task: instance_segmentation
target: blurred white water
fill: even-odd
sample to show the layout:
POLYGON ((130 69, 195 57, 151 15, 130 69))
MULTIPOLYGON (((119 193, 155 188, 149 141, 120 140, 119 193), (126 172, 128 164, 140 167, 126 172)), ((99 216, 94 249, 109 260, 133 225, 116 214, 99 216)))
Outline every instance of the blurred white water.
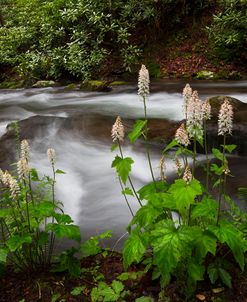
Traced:
MULTIPOLYGON (((72 217, 76 224, 80 224, 83 239, 109 229, 113 230, 114 240, 118 238, 124 233, 131 216, 126 204, 115 172, 110 166, 117 151, 111 152, 109 144, 95 136, 94 138, 83 135, 79 138, 71 133, 60 131, 59 126, 53 123, 41 135, 37 135, 31 142, 32 154, 32 165, 38 169, 41 174, 52 173, 46 155, 47 148, 55 148, 57 155, 56 165, 58 169, 64 170, 66 174, 57 176, 56 197, 63 202, 65 209, 72 217)), ((135 87, 131 86, 120 92, 102 93, 75 91, 66 92, 61 88, 32 89, 9 91, 0 91, 0 135, 4 134, 7 124, 12 121, 22 120, 35 115, 62 117, 67 118, 79 113, 91 114, 95 113, 110 117, 120 116, 133 119, 143 117, 143 103, 136 94, 135 87)), ((158 89, 152 93, 147 104, 149 118, 161 118, 175 120, 179 120, 183 118, 182 110, 181 83, 171 86, 167 83, 163 90, 158 89)), ((137 189, 152 180, 143 149, 127 145, 124 149, 125 156, 131 156, 134 160, 131 176, 137 189)), ((243 89, 247 82, 243 83, 241 87, 237 84, 233 85, 230 92, 228 82, 219 86, 208 83, 210 89, 206 90, 207 83, 194 85, 203 99, 209 96, 220 94, 225 84, 227 95, 234 97, 243 101, 247 100, 247 88, 243 89)), ((155 175, 159 178, 159 166, 160 154, 154 150, 151 155, 155 175)), ((174 173, 174 163, 167 161, 167 175, 174 173)), ((135 212, 138 208, 138 202, 132 197, 130 202, 135 212)), ((31 129, 35 132, 39 129, 31 129)))

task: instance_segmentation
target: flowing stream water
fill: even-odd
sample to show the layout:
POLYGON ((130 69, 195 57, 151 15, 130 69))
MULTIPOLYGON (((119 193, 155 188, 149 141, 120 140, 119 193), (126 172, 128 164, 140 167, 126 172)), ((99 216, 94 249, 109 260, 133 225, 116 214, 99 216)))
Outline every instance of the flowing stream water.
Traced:
MULTIPOLYGON (((131 218, 129 211, 125 203, 115 172, 111 167, 111 163, 117 151, 111 152, 110 126, 119 114, 123 119, 135 119, 144 117, 143 104, 137 95, 137 87, 133 85, 118 87, 107 93, 95 92, 85 92, 78 90, 70 91, 60 88, 5 90, 0 90, 0 136, 4 135, 7 125, 11 122, 39 116, 39 123, 33 124, 26 130, 35 137, 30 140, 32 165, 44 174, 52 174, 46 155, 47 148, 55 148, 57 155, 56 168, 66 171, 66 175, 58 175, 56 187, 56 198, 63 202, 66 212, 70 214, 76 224, 80 225, 83 239, 109 229, 113 231, 113 242, 126 232, 126 227, 131 218)), ((150 97, 147 106, 149 117, 175 120, 180 121, 183 117, 181 92, 186 83, 181 81, 160 81, 152 84, 150 97)), ((247 103, 247 81, 228 82, 218 82, 194 82, 190 83, 193 89, 198 90, 201 99, 218 95, 226 95, 234 97, 247 103)), ((144 150, 141 145, 136 147, 127 144, 123 147, 125 155, 131 156, 135 162, 133 166, 131 175, 137 188, 150 181, 151 178, 144 150)), ((159 164, 160 154, 155 147, 151 155, 155 176, 159 175, 159 164)), ((174 167, 172 161, 167 168, 167 173, 173 174, 174 167)), ((134 199, 130 201, 134 210, 138 210, 138 204, 134 199)), ((243 170, 243 165, 238 167, 243 170)), ((245 160, 245 170, 247 161, 245 160)))

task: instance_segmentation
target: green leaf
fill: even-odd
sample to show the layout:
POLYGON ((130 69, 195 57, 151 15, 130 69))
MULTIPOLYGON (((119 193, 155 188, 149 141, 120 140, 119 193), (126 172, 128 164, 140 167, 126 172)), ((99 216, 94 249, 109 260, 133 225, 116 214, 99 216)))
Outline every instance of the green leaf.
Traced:
POLYGON ((216 159, 219 159, 220 161, 224 161, 224 154, 221 152, 219 152, 221 151, 215 148, 212 148, 212 152, 216 159))
POLYGON ((124 272, 117 277, 117 279, 121 281, 132 280, 136 280, 141 278, 145 273, 144 271, 136 271, 138 272, 132 271, 134 272, 124 272))
POLYGON ((102 291, 102 296, 103 294, 104 298, 103 302, 116 302, 120 296, 120 295, 114 292, 112 288, 108 287, 106 288, 102 291))
POLYGON ((49 237, 47 232, 44 232, 40 231, 38 237, 37 242, 39 246, 43 246, 48 243, 48 241, 49 237))
POLYGON ((116 294, 120 294, 122 290, 123 291, 124 290, 124 286, 122 282, 115 280, 113 280, 112 285, 111 285, 116 294))
POLYGON ((81 273, 81 269, 80 260, 73 255, 78 251, 73 246, 72 248, 60 254, 59 258, 59 262, 54 265, 56 266, 51 269, 52 272, 61 272, 68 271, 71 276, 75 277, 79 277, 81 273))
POLYGON ((62 170, 58 169, 54 172, 57 174, 65 174, 67 173, 62 170))
POLYGON ((155 223, 155 219, 161 214, 160 210, 156 209, 152 206, 150 204, 140 208, 135 215, 131 223, 131 225, 137 224, 141 227, 144 227, 152 224, 155 223))
POLYGON ((71 293, 73 296, 77 296, 81 294, 82 292, 83 294, 83 292, 86 287, 87 286, 80 286, 73 288, 73 290, 71 292, 71 293))
POLYGON ((81 239, 80 230, 79 226, 75 225, 71 225, 53 224, 51 223, 46 225, 46 230, 50 230, 53 231, 58 238, 62 238, 65 237, 80 242, 81 239))
POLYGON ((125 272, 121 274, 116 278, 119 279, 121 281, 125 281, 129 279, 129 273, 127 272, 125 272))
POLYGON ((161 192, 166 192, 168 190, 169 186, 168 184, 163 181, 159 181, 161 182, 157 182, 154 184, 153 182, 142 187, 138 192, 139 195, 141 200, 146 199, 148 199, 148 197, 153 195, 154 193, 161 192))
POLYGON ((211 164, 210 169, 210 171, 214 172, 216 175, 222 175, 223 171, 224 171, 224 167, 220 166, 219 166, 216 164, 211 164))
POLYGON ((111 152, 113 152, 118 146, 118 144, 113 144, 111 147, 111 152))
POLYGON ((107 302, 113 302, 117 301, 118 298, 119 300, 120 295, 114 292, 115 291, 104 282, 99 282, 98 286, 97 288, 93 288, 91 292, 91 296, 92 302, 96 302, 100 301, 107 302))
POLYGON ((143 296, 141 297, 140 297, 136 299, 135 298, 135 302, 152 302, 155 300, 152 298, 147 296, 143 296))
POLYGON ((17 250, 18 248, 22 247, 22 245, 26 243, 28 244, 32 243, 32 238, 29 234, 25 234, 21 236, 19 235, 15 235, 11 237, 10 238, 7 242, 7 245, 11 252, 13 252, 17 250))
POLYGON ((1 208, 0 211, 0 218, 5 218, 10 216, 11 214, 11 209, 3 208, 1 208))
POLYGON ((213 199, 208 197, 206 197, 201 201, 203 202, 196 203, 192 211, 192 217, 195 218, 201 217, 212 218, 212 219, 216 218, 218 206, 217 202, 213 199))
POLYGON ((83 257, 93 256, 100 253, 102 250, 103 249, 99 246, 99 242, 98 237, 91 237, 91 238, 82 244, 81 243, 80 250, 81 252, 83 257))
POLYGON ((127 179, 131 170, 131 166, 134 162, 130 157, 122 158, 118 156, 117 155, 112 163, 112 167, 115 167, 119 176, 123 182, 125 185, 127 180, 127 179))
POLYGON ((49 201, 43 201, 43 202, 37 205, 36 204, 34 210, 33 208, 34 213, 38 218, 41 217, 50 217, 54 215, 55 213, 54 208, 55 210, 55 206, 53 202, 49 201))
POLYGON ((147 122, 146 120, 137 120, 134 125, 133 129, 128 135, 129 139, 132 144, 135 143, 136 140, 142 135, 142 131, 147 122))
POLYGON ((73 221, 69 215, 65 214, 55 213, 54 216, 58 224, 69 224, 73 222, 73 221))
POLYGON ((205 268, 204 266, 198 263, 192 261, 192 262, 189 263, 188 268, 188 272, 189 278, 195 282, 198 281, 204 280, 204 276, 205 268))
POLYGON ((194 179, 188 184, 182 179, 177 179, 174 184, 171 185, 168 191, 168 192, 172 193, 173 197, 176 202, 176 207, 182 215, 186 213, 188 210, 191 204, 193 204, 195 200, 195 197, 202 194, 202 190, 200 182, 195 179, 194 179))
POLYGON ((8 254, 8 251, 6 249, 2 248, 0 248, 0 262, 2 263, 6 263, 8 254))
POLYGON ((199 234, 197 230, 191 227, 184 226, 179 228, 176 228, 173 220, 168 220, 157 223, 156 227, 151 233, 151 245, 153 246, 154 254, 153 259, 155 264, 160 268, 161 274, 165 276, 173 271, 184 254, 186 250, 190 249, 191 242, 197 238, 199 234))
POLYGON ((133 194, 132 190, 128 187, 126 187, 122 192, 122 194, 129 195, 133 196, 133 194))
POLYGON ((69 274, 73 277, 79 277, 81 273, 80 262, 77 258, 73 257, 68 257, 67 268, 69 272, 69 274))
POLYGON ((216 284, 215 283, 217 280, 219 276, 218 272, 218 268, 213 265, 209 265, 208 270, 207 268, 208 275, 212 284, 216 284))
POLYGON ((219 268, 218 271, 219 276, 221 280, 224 284, 230 288, 232 287, 231 279, 232 279, 230 274, 225 270, 223 268, 219 268))
POLYGON ((33 168, 30 170, 31 180, 34 181, 39 181, 40 180, 38 174, 37 170, 33 168))
POLYGON ((195 242, 196 254, 197 258, 200 259, 204 258, 207 254, 209 252, 213 255, 215 256, 216 253, 217 239, 213 234, 207 231, 204 231, 197 239, 195 242))
POLYGON ((138 264, 140 262, 146 250, 146 247, 140 237, 135 234, 132 233, 129 237, 125 242, 123 252, 123 256, 124 266, 126 270, 135 260, 138 264))
POLYGON ((178 143, 174 138, 166 147, 163 151, 163 155, 165 153, 172 148, 178 145, 178 143))
POLYGON ((224 149, 230 153, 232 153, 237 147, 237 145, 233 144, 229 145, 221 145, 224 149))
POLYGON ((112 236, 112 231, 110 230, 107 231, 99 235, 99 238, 103 239, 106 238, 111 238, 112 236))
POLYGON ((52 297, 52 298, 51 302, 56 302, 61 296, 58 292, 57 294, 53 294, 52 297))
POLYGON ((232 251, 233 254, 235 259, 239 265, 242 270, 244 269, 244 264, 245 264, 244 260, 245 244, 242 238, 243 238, 243 234, 231 223, 224 220, 220 222, 219 226, 209 226, 208 228, 218 239, 221 243, 226 243, 232 251))
POLYGON ((99 298, 100 298, 100 294, 98 290, 98 288, 94 287, 91 291, 91 298, 92 302, 96 302, 100 301, 99 298))

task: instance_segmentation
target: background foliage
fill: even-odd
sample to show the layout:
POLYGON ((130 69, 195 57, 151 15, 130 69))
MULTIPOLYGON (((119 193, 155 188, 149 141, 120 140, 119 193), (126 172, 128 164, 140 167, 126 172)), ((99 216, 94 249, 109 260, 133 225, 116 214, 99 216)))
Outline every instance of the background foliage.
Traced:
POLYGON ((183 28, 190 24, 195 22, 196 18, 212 8, 218 9, 212 24, 208 29, 209 36, 218 54, 224 58, 232 60, 236 55, 241 57, 246 45, 246 1, 189 0, 145 0, 141 1, 135 0, 128 1, 118 0, 53 0, 2 0, 0 11, 0 66, 4 69, 14 67, 14 71, 25 79, 57 79, 66 78, 83 79, 90 78, 95 71, 99 72, 99 68, 118 62, 117 66, 121 66, 122 70, 131 71, 135 66, 144 49, 157 38, 165 41, 167 35, 171 34, 178 28, 183 28))

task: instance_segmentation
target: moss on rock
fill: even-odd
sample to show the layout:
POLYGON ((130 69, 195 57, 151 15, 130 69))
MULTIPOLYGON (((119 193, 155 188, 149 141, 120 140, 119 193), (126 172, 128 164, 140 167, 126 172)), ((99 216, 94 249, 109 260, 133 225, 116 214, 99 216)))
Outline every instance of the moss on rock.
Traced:
POLYGON ((49 80, 39 80, 41 81, 37 81, 32 87, 36 88, 40 88, 53 87, 57 85, 55 81, 49 80))

